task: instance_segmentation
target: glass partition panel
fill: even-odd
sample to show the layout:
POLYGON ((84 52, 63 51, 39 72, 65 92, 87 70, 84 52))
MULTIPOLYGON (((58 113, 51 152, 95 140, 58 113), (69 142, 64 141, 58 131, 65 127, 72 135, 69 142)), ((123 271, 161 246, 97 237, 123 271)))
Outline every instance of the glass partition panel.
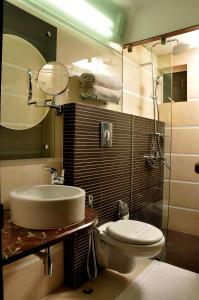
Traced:
MULTIPOLYGON (((166 74, 170 74, 169 80, 172 80, 171 74, 172 72, 172 43, 164 48, 160 40, 155 42, 133 47, 132 51, 125 49, 123 55, 123 78, 124 82, 123 103, 123 111, 134 115, 133 134, 133 174, 134 178, 132 186, 132 193, 137 195, 134 205, 139 207, 139 213, 134 212, 131 218, 150 223, 162 229, 163 233, 167 238, 168 218, 168 212, 170 185, 170 177, 171 161, 170 157, 171 139, 171 125, 172 121, 171 116, 172 108, 172 104, 171 100, 172 96, 171 81, 167 88, 168 100, 165 104, 163 100, 163 70, 166 69, 166 74), (136 182, 136 178, 140 172, 145 181, 136 182), (164 58, 164 53, 168 53, 168 57, 164 58)), ((166 248, 161 258, 166 258, 166 248)))

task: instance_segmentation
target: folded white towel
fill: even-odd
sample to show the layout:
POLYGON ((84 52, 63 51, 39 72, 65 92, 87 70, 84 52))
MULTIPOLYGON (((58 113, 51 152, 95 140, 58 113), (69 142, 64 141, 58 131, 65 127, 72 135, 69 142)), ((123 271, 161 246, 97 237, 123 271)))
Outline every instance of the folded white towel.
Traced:
POLYGON ((80 94, 82 97, 83 98, 91 98, 99 100, 106 102, 110 102, 117 103, 120 101, 121 97, 121 91, 117 91, 94 85, 95 86, 89 87, 82 87, 80 90, 80 94))
POLYGON ((96 93, 95 92, 94 86, 90 85, 92 86, 88 85, 89 86, 85 85, 82 85, 80 88, 80 95, 84 98, 85 98, 94 97, 92 96, 96 93))
POLYGON ((103 100, 101 101, 117 103, 120 101, 121 97, 121 91, 117 91, 113 90, 98 86, 96 86, 94 87, 95 93, 95 95, 98 100, 103 100))
POLYGON ((88 73, 84 73, 80 75, 80 80, 82 84, 82 86, 89 85, 89 86, 94 85, 100 86, 106 88, 118 91, 122 89, 122 82, 118 79, 117 78, 105 75, 96 74, 88 73))

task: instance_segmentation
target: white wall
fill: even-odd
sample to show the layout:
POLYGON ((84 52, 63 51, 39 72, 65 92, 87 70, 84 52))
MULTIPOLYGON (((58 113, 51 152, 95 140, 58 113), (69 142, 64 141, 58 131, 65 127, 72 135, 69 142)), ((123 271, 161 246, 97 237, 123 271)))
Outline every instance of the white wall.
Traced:
POLYGON ((159 35, 199 24, 199 0, 165 0, 163 1, 157 0, 155 1, 138 7, 133 15, 132 22, 131 26, 128 26, 129 29, 126 32, 124 38, 124 43, 127 43, 141 40, 159 35))

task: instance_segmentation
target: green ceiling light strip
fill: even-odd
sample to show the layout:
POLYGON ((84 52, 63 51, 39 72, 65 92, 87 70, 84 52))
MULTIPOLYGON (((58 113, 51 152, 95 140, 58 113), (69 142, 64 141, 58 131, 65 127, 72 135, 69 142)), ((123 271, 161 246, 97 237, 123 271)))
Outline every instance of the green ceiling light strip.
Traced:
POLYGON ((73 22, 79 22, 91 29, 104 36, 109 38, 113 36, 113 27, 114 25, 112 20, 103 14, 84 0, 72 0, 74 1, 68 0, 49 0, 45 1, 48 2, 51 7, 51 8, 56 9, 56 12, 63 18, 67 16, 70 20, 74 19, 73 22))
POLYGON ((121 39, 121 35, 123 31, 126 14, 117 7, 113 2, 106 0, 39 0, 19 0, 15 2, 20 2, 39 11, 46 15, 50 20, 50 18, 55 19, 64 24, 69 24, 83 32, 101 40, 106 42, 110 41, 113 42, 120 43, 121 39))

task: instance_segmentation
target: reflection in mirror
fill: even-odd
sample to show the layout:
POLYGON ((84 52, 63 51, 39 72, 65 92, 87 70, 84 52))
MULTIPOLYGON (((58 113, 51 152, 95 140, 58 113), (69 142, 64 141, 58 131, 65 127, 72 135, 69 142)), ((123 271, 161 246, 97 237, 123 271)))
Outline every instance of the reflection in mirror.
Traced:
POLYGON ((39 88, 46 94, 49 95, 55 96, 60 94, 64 92, 66 89, 68 85, 69 80, 69 76, 67 68, 62 64, 58 62, 54 61, 51 61, 44 65, 40 70, 38 74, 38 78, 37 79, 39 88))
POLYGON ((45 60, 39 51, 31 44, 22 38, 14 35, 4 34, 3 37, 2 71, 1 103, 1 125, 10 129, 21 130, 31 128, 43 120, 48 112, 49 108, 47 107, 36 107, 33 105, 28 105, 28 100, 39 102, 46 100, 46 95, 38 88, 36 80, 39 69, 45 64, 45 60))

